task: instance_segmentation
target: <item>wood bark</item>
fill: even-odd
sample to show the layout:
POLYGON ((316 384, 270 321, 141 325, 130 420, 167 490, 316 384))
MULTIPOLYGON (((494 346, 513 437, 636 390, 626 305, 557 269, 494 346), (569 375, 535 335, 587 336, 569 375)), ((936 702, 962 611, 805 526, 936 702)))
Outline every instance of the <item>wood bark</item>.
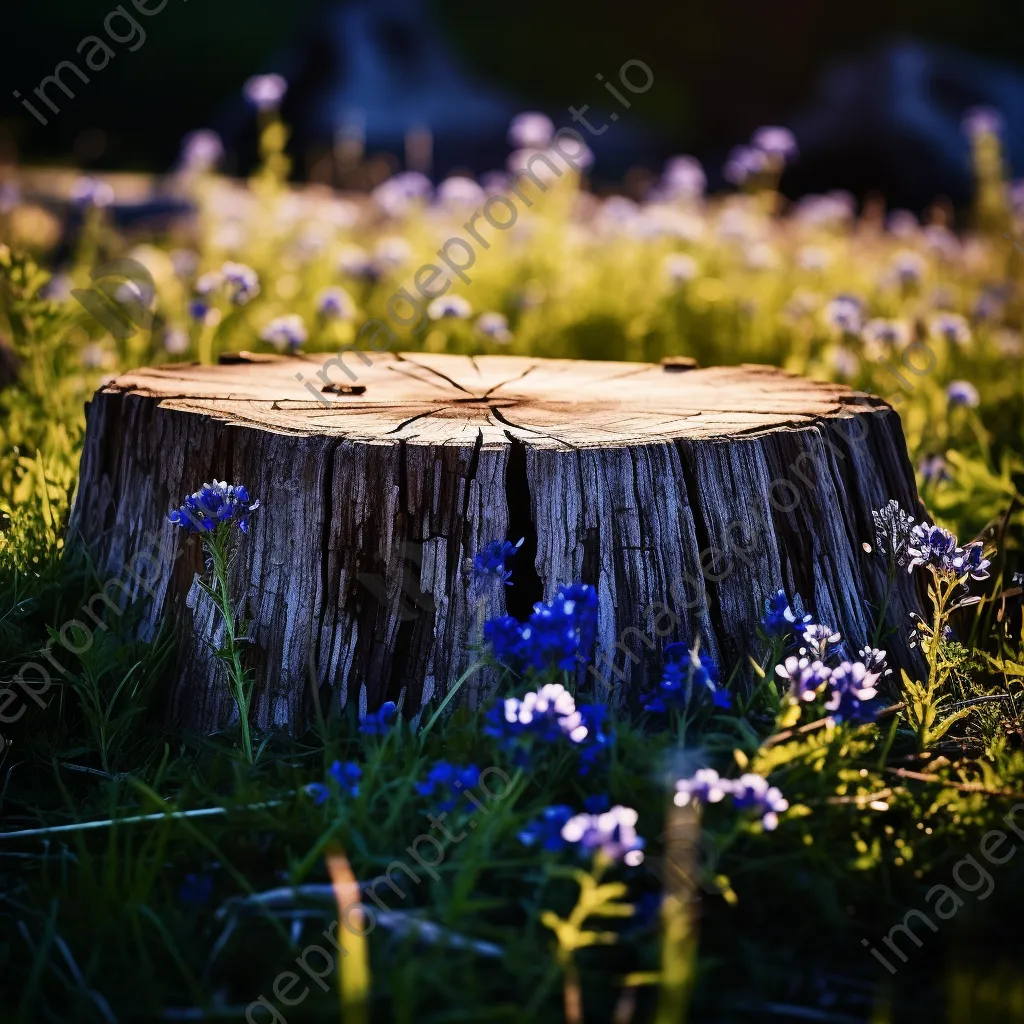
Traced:
MULTIPOLYGON (((71 535, 85 544, 104 578, 122 574, 134 553, 157 537, 159 566, 139 572, 122 604, 145 590, 140 629, 150 637, 161 617, 171 616, 179 640, 179 668, 168 708, 173 720, 207 731, 229 722, 234 709, 210 646, 220 643, 220 617, 194 580, 203 567, 199 542, 176 534, 165 516, 184 496, 212 478, 241 482, 261 501, 232 569, 233 586, 253 622, 248 659, 256 674, 255 722, 299 731, 311 721, 313 685, 323 710, 357 700, 361 712, 402 696, 411 715, 438 698, 475 662, 482 620, 507 611, 522 617, 562 584, 581 579, 596 586, 600 601, 596 669, 584 674, 603 697, 620 700, 657 680, 665 643, 696 638, 723 666, 746 665, 766 599, 782 586, 844 635, 852 654, 869 639, 873 611, 885 602, 885 562, 862 547, 874 542, 871 512, 893 497, 919 518, 918 500, 898 415, 881 400, 758 365, 716 368, 485 356, 382 354, 366 365, 350 355, 346 377, 339 359, 242 357, 222 366, 173 365, 128 373, 102 388, 91 403, 71 535), (526 540, 513 562, 513 587, 473 580, 472 556, 492 540, 526 540)), ((887 609, 888 647, 897 665, 915 663, 905 637, 921 601, 912 579, 901 571, 887 609)), ((472 705, 489 698, 495 679, 476 672, 462 692, 472 705)))

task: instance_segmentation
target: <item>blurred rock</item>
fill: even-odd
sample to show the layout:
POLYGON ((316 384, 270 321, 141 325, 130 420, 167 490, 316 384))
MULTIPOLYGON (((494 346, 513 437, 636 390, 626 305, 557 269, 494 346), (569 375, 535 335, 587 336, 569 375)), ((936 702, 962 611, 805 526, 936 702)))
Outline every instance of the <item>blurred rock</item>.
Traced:
MULTIPOLYGON (((422 0, 359 0, 351 4, 330 4, 310 38, 280 62, 291 84, 284 116, 294 124, 300 149, 334 147, 335 152, 390 153, 412 168, 440 177, 460 168, 480 173, 503 165, 510 149, 507 134, 512 117, 532 105, 506 90, 485 83, 465 70, 422 0)), ((598 137, 579 129, 599 158, 598 171, 621 175, 632 162, 652 158, 656 150, 637 126, 623 124, 629 115, 625 114, 598 137)), ((567 107, 547 110, 556 127, 575 127, 567 107)), ((578 106, 594 96, 593 82, 581 80, 578 106)), ((598 127, 615 104, 609 99, 604 112, 589 113, 598 127)))
POLYGON ((799 193, 841 187, 859 194, 880 189, 892 205, 922 207, 941 194, 961 204, 969 201, 973 190, 969 142, 962 128, 963 115, 971 107, 984 106, 998 109, 1005 122, 1003 134, 1009 164, 1019 169, 1024 165, 1024 71, 980 59, 951 48, 903 39, 832 65, 821 80, 815 99, 801 114, 789 120, 800 143, 801 159, 786 176, 786 192, 799 193))

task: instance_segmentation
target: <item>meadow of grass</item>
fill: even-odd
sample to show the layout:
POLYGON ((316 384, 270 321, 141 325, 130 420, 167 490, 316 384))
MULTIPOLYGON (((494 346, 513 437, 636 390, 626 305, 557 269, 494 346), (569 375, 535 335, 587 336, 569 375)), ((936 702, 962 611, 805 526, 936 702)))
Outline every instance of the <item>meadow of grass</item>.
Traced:
MULTIPOLYGON (((762 362, 883 395, 900 411, 925 508, 905 510, 960 537, 960 561, 934 537, 862 538, 896 572, 916 571, 929 586, 932 618, 916 625, 926 668, 919 679, 895 671, 839 686, 839 662, 870 660, 823 637, 818 675, 785 666, 804 640, 795 594, 769 611, 746 664, 712 666, 694 650, 680 652, 660 691, 606 715, 556 658, 534 657, 510 623, 495 628, 479 658, 508 664, 494 711, 437 706, 414 722, 390 714, 325 713, 307 734, 182 735, 161 721, 159 693, 173 662, 168 632, 145 644, 133 638, 134 606, 109 616, 79 657, 63 649, 46 708, 23 696, 5 705, 0 850, 4 1019, 27 1021, 199 1020, 596 1021, 1024 1021, 1018 918, 1024 906, 1023 818, 1024 763, 1019 714, 1024 678, 1020 580, 1022 456, 1024 196, 1005 181, 996 130, 973 124, 978 202, 958 217, 939 202, 924 218, 835 194, 786 203, 771 159, 731 194, 709 198, 692 163, 672 164, 647 200, 592 196, 571 171, 525 187, 533 203, 507 232, 487 227, 468 282, 459 279, 419 333, 395 327, 396 349, 642 360, 691 355, 702 365, 762 362), (533 719, 500 700, 563 684, 533 719)), ((369 317, 389 318, 388 300, 480 206, 487 193, 472 180, 448 181, 435 192, 413 177, 393 179, 368 197, 287 188, 286 128, 264 110, 261 169, 245 184, 219 179, 194 151, 172 184, 198 211, 161 229, 115 229, 101 184, 81 181, 65 229, 44 209, 14 202, 0 216, 0 329, 17 375, 0 393, 0 675, 9 680, 44 650, 101 584, 66 532, 88 399, 102 381, 133 365, 216 359, 237 350, 338 352, 369 317), (156 288, 144 329, 115 337, 71 297, 97 267, 125 257, 145 266, 156 288)), ((225 553, 245 539, 229 519, 213 534, 179 539, 225 553)), ((515 553, 483 553, 481 575, 515 574, 515 553)), ((585 595, 577 595, 570 634, 585 649, 585 595)), ((244 701, 245 669, 229 664, 224 681, 244 701)), ((263 494, 256 516, 275 516, 274 494, 263 494)))

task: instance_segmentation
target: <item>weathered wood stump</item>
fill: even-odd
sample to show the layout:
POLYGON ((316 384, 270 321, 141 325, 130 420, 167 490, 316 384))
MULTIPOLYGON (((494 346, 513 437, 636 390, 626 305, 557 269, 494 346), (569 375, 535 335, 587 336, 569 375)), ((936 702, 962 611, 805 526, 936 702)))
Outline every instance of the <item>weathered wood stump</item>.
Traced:
MULTIPOLYGON (((912 511, 919 505, 899 418, 882 400, 759 366, 690 370, 683 366, 515 358, 385 354, 366 365, 349 356, 354 382, 321 356, 240 361, 215 367, 180 365, 130 372, 101 389, 92 401, 72 526, 105 574, 117 575, 148 533, 159 538, 162 564, 147 575, 144 635, 164 616, 172 616, 180 637, 180 670, 169 707, 175 720, 208 730, 230 719, 232 705, 208 642, 217 640, 220 619, 193 579, 202 566, 199 542, 176 536, 165 514, 211 477, 245 484, 261 502, 232 571, 253 621, 251 656, 258 677, 254 713, 259 724, 300 728, 310 719, 312 679, 322 706, 354 700, 371 709, 403 693, 411 713, 445 692, 476 657, 468 647, 485 615, 522 614, 561 584, 580 579, 596 586, 600 601, 596 687, 619 695, 655 680, 663 644, 695 637, 727 666, 746 660, 765 601, 778 587, 800 592, 819 620, 839 628, 853 651, 870 636, 870 605, 882 606, 885 566, 861 546, 874 540, 870 512, 892 497, 912 511), (474 583, 471 559, 488 541, 527 538, 512 564, 514 587, 474 583)), ((898 664, 914 660, 904 638, 920 597, 902 572, 887 617, 900 630, 887 645, 898 664)), ((492 681, 477 674, 465 691, 471 702, 481 700, 492 681)))

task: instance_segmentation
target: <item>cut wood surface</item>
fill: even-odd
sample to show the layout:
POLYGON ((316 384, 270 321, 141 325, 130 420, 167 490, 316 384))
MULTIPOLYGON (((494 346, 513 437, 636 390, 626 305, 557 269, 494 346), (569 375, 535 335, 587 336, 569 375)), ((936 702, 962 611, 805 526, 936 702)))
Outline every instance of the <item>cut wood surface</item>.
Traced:
MULTIPOLYGON (((101 388, 91 404, 71 539, 82 538, 105 579, 119 573, 148 534, 159 537, 163 559, 141 617, 144 636, 169 615, 179 635, 179 669, 169 708, 176 721, 207 730, 226 723, 233 710, 210 647, 218 642, 219 617, 194 580, 203 563, 197 541, 175 536, 165 514, 207 479, 243 482, 260 502, 231 573, 253 623, 250 653, 257 680, 257 724, 300 729, 310 721, 313 679, 323 708, 355 700, 363 710, 403 695, 410 714, 442 695, 475 660, 482 618, 508 611, 521 616, 562 584, 581 579, 596 586, 600 601, 597 671, 587 676, 604 696, 621 697, 657 680, 664 643, 695 638, 726 666, 745 661, 766 599, 780 587, 799 592, 816 615, 845 634, 852 655, 870 636, 871 605, 882 606, 886 582, 883 562, 862 548, 874 539, 870 512, 892 497, 917 516, 917 495, 898 416, 884 401, 761 366, 715 368, 486 356, 372 354, 371 366, 348 352, 346 376, 336 357, 248 358, 213 368, 180 364, 132 372, 101 388), (491 540, 527 538, 512 563, 514 587, 473 581, 472 557, 491 540)), ((914 661, 904 637, 920 601, 910 578, 900 574, 887 619, 898 630, 888 644, 898 664, 914 661)), ((490 694, 494 678, 477 672, 463 691, 474 704, 490 694)))

